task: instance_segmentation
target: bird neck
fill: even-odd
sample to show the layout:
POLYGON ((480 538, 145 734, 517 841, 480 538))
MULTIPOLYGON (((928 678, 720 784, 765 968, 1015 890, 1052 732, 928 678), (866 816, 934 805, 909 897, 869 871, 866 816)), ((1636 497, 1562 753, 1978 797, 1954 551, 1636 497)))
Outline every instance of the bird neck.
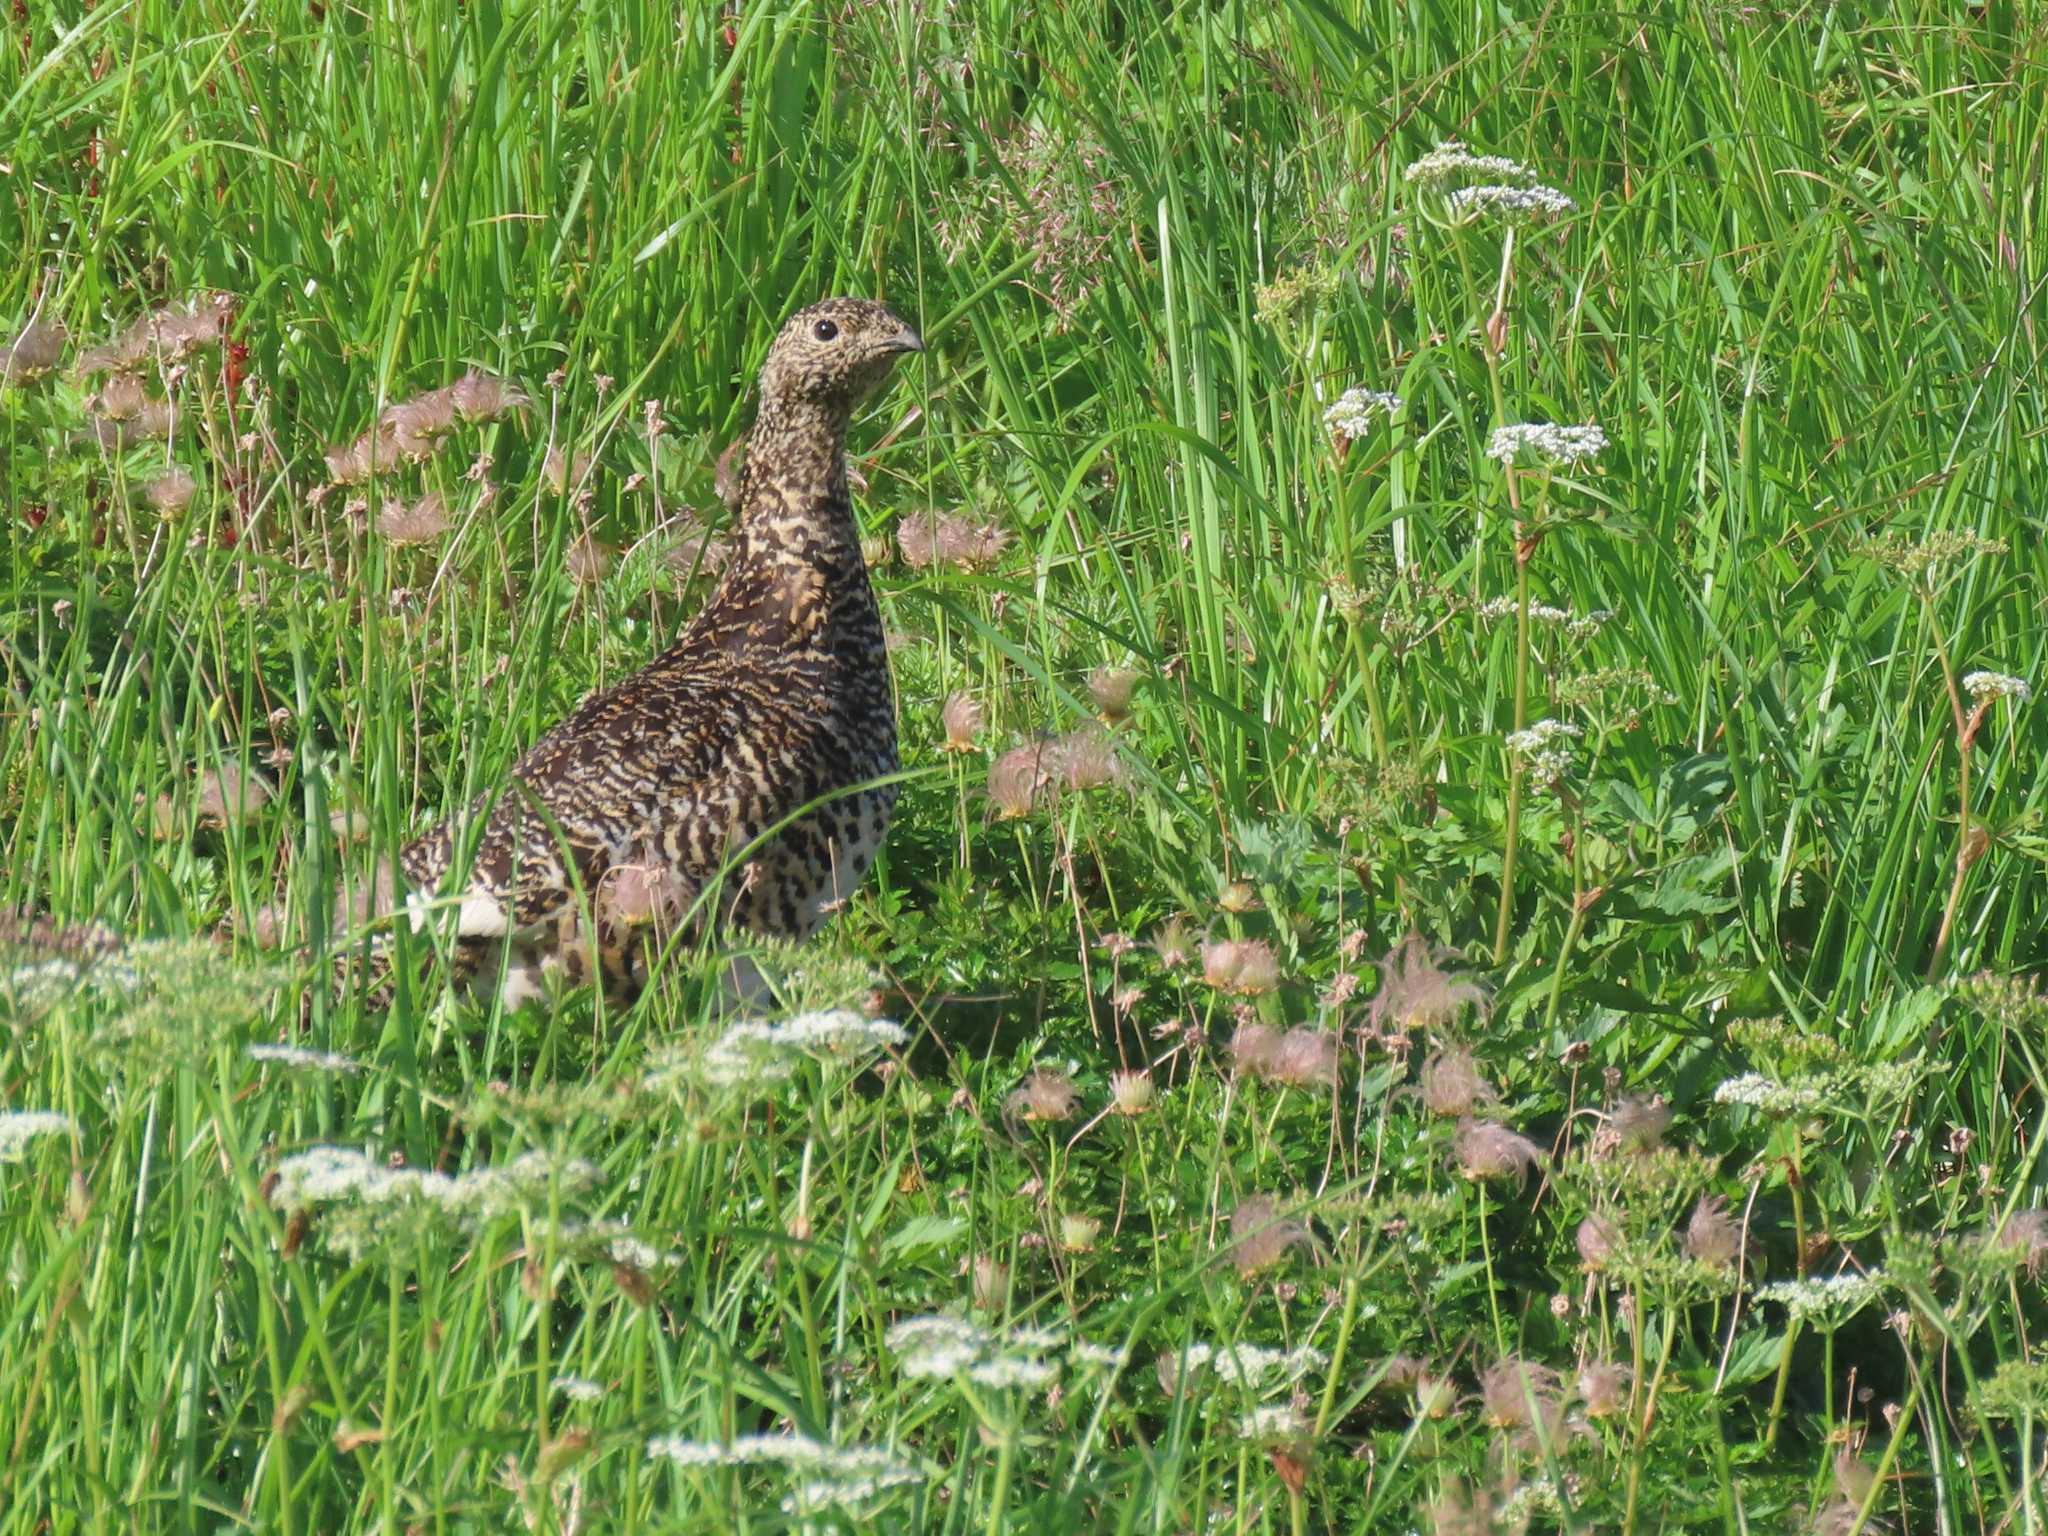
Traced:
POLYGON ((858 559, 858 532, 852 516, 845 466, 846 410, 809 400, 765 398, 749 438, 739 489, 736 552, 739 563, 802 564, 813 567, 841 563, 850 555, 858 559))

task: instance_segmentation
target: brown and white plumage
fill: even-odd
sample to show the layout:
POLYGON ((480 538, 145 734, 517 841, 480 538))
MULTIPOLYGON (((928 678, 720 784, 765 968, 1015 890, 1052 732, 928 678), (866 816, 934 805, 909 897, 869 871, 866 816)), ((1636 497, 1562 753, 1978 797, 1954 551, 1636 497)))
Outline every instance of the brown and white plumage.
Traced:
POLYGON ((505 997, 516 1002, 545 970, 560 968, 574 982, 596 972, 614 996, 639 990, 649 956, 634 916, 606 910, 606 884, 622 871, 657 870, 676 907, 711 893, 706 912, 753 934, 806 938, 867 871, 887 824, 896 789, 870 782, 898 769, 893 703, 881 622, 860 549, 847 486, 844 442, 851 411, 885 382, 899 356, 922 348, 916 333, 878 302, 831 298, 791 317, 772 346, 761 376, 760 405, 741 468, 732 554, 715 593, 669 649, 639 673, 587 699, 516 762, 505 787, 406 847, 400 861, 418 921, 437 893, 455 907, 459 958, 476 965, 492 945, 506 948, 505 997))

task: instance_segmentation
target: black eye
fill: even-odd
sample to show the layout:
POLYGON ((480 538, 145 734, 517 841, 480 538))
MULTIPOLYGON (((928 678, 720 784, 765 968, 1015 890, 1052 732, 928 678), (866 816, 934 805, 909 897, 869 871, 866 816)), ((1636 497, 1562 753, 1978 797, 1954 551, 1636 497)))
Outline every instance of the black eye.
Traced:
POLYGON ((829 319, 820 319, 813 325, 813 333, 817 340, 824 342, 828 342, 836 338, 839 333, 839 329, 835 322, 829 319))

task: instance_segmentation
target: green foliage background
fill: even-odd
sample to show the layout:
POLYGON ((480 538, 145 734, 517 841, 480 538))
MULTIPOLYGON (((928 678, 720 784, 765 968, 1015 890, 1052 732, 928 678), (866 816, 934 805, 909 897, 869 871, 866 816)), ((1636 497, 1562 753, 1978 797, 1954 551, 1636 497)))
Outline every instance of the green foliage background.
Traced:
POLYGON ((322 927, 332 886, 484 787, 582 694, 649 657, 703 590, 662 557, 684 506, 715 522, 712 463, 748 419, 747 381, 786 312, 829 291, 880 294, 921 325, 932 350, 855 430, 870 531, 929 506, 998 522, 1014 541, 987 571, 881 568, 912 780, 882 870, 794 994, 839 1003, 875 982, 920 1041, 888 1080, 803 1075, 773 1110, 692 1089, 660 1115, 549 1087, 642 1080, 647 1051, 719 1028, 689 956, 672 990, 619 1018, 582 999, 516 1018, 410 989, 388 1015, 330 996, 323 962, 235 948, 150 985, 185 1022, 138 1034, 132 996, 12 985, 0 1098, 77 1121, 0 1180, 0 1429, 7 1528, 92 1525, 445 1528, 780 1521, 774 1478, 661 1470, 641 1442, 770 1428, 916 1447, 934 1475, 877 1516, 908 1528, 1393 1528, 1461 1478, 1561 1486, 1557 1528, 1719 1528, 1804 1517, 1828 1500, 1833 1439, 1868 1430, 1890 1518, 2038 1521, 2032 1422, 1976 1380, 2027 1369, 2038 1287, 1963 1264, 1960 1235, 2035 1204, 2039 1009, 1958 1002, 1950 977, 2042 963, 2042 713, 2003 703, 1975 734, 1963 824, 1956 678, 1982 668, 2040 682, 2044 77, 2039 9, 1347 5, 193 4, 17 5, 0 48, 0 330, 40 317, 97 341, 157 304, 231 293, 239 388, 215 349, 179 377, 173 438, 109 452, 81 437, 92 383, 62 372, 0 390, 1 899, 134 938, 240 932, 272 901, 322 927), (607 1213, 690 1255, 652 1304, 555 1254, 535 1216, 357 1265, 291 1240, 261 1185, 280 1155, 332 1140, 451 1169, 535 1147, 604 1167, 607 1213), (1644 1270, 1626 1327, 1577 1273, 1572 1227, 1617 1195, 1590 1157, 1591 1110, 1664 1094, 1702 1168, 1660 1175, 1659 1232, 1708 1187, 1737 1199, 1757 1267, 1779 1276, 1885 1263, 1919 1335, 1860 1319, 1857 1400, 1833 1347, 1676 1270, 1644 1270), (1286 980, 1235 1022, 1355 1030, 1390 979, 1367 962, 1413 931, 1465 953, 1491 998, 1400 1053, 1346 1051, 1335 1094, 1230 1075, 1231 1002, 1102 938, 1183 916, 1198 933, 1270 941, 1286 980), (1498 420, 1602 423, 1612 447, 1550 492, 1562 521, 1528 563, 1532 598, 1606 624, 1536 634, 1530 711, 1583 725, 1568 795, 1529 797, 1506 953, 1494 964, 1516 656, 1512 511, 1485 442, 1498 420), (975 1255, 1013 1265, 1018 1313, 1138 1346, 1138 1366, 1098 1397, 982 1404, 890 1371, 881 1330, 902 1312, 965 1302, 975 1255), (1599 1424, 1533 1456, 1382 1403, 1385 1357, 1423 1354, 1462 1380, 1510 1348, 1564 1368, 1614 1349, 1658 1402, 1649 1424, 1599 1424), (320 454, 473 364, 521 381, 534 401, 372 495, 446 494, 457 527, 426 549, 377 539, 320 454), (1152 1354, 1237 1337, 1321 1347, 1305 1492, 1261 1448, 1153 1387, 1152 1354), (1125 784, 991 823, 982 756, 1086 721, 1092 669, 1138 673, 1125 784), (1455 1129, 1406 1092, 1448 1024, 1506 1091, 1498 1111, 1556 1156, 1523 1197, 1446 1173, 1455 1129), (1443 228, 1401 169, 1450 138, 1529 162, 1578 212, 1517 236, 1506 285, 1497 227, 1443 228), (1027 1065, 1072 1059, 1092 1116, 1112 1065, 1155 1064, 1159 1107, 1051 1138, 1001 1110, 1027 1065), (1265 1190, 1313 1223, 1276 1278, 1229 1264, 1229 1212, 1265 1190), (1789 1080, 1833 1073, 1822 1118, 1773 1122, 1713 1104, 1714 1084, 1749 1068, 1789 1080), (263 1070, 239 1047, 284 1034, 375 1061, 361 1078, 263 1070), (1402 394, 1400 421, 1338 454, 1321 412, 1353 385, 1402 394), (199 798, 225 764, 270 774, 275 801, 220 829, 199 798), (613 1390, 569 1430, 547 1384, 569 1357, 613 1390), (963 690, 989 709, 976 754, 941 753, 940 704, 963 690), (169 460, 201 482, 191 506, 161 519, 139 496, 169 460), (588 498, 549 488, 548 446, 597 450, 588 498), (1997 544, 1903 576, 1900 551, 1961 533, 1997 544), (586 532, 621 554, 594 584, 568 558, 586 532), (1108 1222, 1093 1252, 1062 1252, 1063 1215, 1108 1222), (1499 407, 1483 338, 1500 312, 1499 407))

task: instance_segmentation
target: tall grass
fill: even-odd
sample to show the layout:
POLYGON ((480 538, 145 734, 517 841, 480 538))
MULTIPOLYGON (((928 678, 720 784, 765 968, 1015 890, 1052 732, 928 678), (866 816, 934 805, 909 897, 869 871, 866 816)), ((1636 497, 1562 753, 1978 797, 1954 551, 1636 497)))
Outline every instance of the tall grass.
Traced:
POLYGON ((1446 5, 284 5, 113 3, 18 8, 0 66, 0 338, 62 324, 62 364, 0 373, 1 905, 50 919, 7 963, 0 1102, 63 1115, 0 1170, 0 1526, 333 1529, 832 1527, 927 1529, 1560 1529, 2038 1529, 2041 1003, 2017 980, 2044 961, 2042 713, 2011 697, 1972 717, 1971 672, 2038 682, 2042 43, 2025 7, 1488 13, 1446 5), (914 1035, 882 1061, 800 1058, 787 1080, 737 1087, 710 1061, 718 955, 680 955, 658 993, 624 1013, 581 997, 511 1016, 410 978, 388 1011, 332 985, 333 890, 483 789, 581 695, 644 662, 701 598, 717 457, 748 420, 747 384, 782 316, 825 292, 877 293, 921 324, 932 351, 855 429, 912 775, 881 868, 814 952, 771 956, 793 1010, 875 1000, 914 1035), (111 390, 69 364, 154 309, 232 296, 224 338, 143 370, 171 434, 108 447, 111 390), (1138 673, 1114 782, 994 816, 986 765, 1089 720, 1102 667, 1138 673), (323 453, 475 367, 532 397, 367 486, 331 486, 323 453), (1525 162, 1577 208, 1538 226, 1455 225, 1403 169, 1445 139, 1525 162), (541 1166, 488 1210, 360 1182, 331 1200, 273 1182, 292 1156, 330 1144, 446 1174, 541 1166), (905 1482, 813 1508, 799 1490, 830 1467, 730 1447, 779 1432, 869 1448, 905 1482), (1001 526, 1008 549, 976 570, 902 560, 893 531, 925 508, 1001 526), (1610 446, 1588 465, 1511 476, 1486 451, 1497 426, 1599 423, 1610 446), (936 1363, 893 1325, 928 1311, 973 1316, 990 1334, 936 1363), (1534 773, 1504 738, 1545 717, 1580 728, 1562 773, 1534 773), (378 533, 388 506, 437 491, 452 516, 425 545, 378 533), (1351 387, 1403 398, 1353 440, 1324 414, 1351 387), (987 707, 971 751, 942 751, 941 703, 963 691, 987 707), (249 1056, 284 1039, 361 1063, 348 1073, 249 1056), (1760 1283, 1870 1272, 1876 1287, 1759 1295, 1760 1283), (173 464, 198 482, 183 506, 145 499, 173 464))

